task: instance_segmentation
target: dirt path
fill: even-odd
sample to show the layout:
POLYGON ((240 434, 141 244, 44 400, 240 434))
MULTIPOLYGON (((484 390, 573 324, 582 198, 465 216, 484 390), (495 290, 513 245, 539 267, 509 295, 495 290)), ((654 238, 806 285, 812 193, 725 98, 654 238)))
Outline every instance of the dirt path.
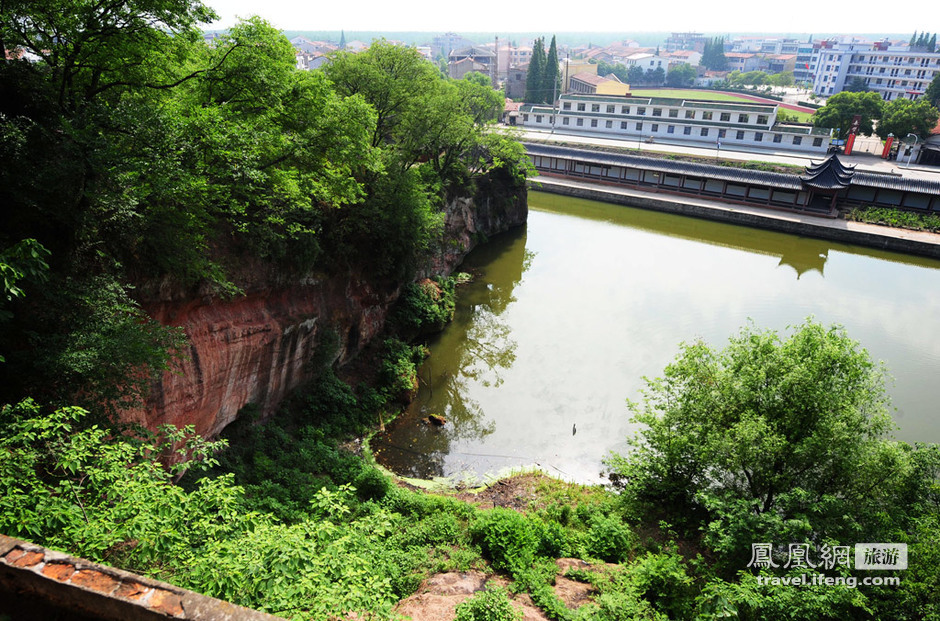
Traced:
MULTIPOLYGON (((415 594, 401 601, 395 608, 395 612, 414 621, 450 621, 454 620, 456 606, 489 585, 506 587, 510 582, 503 577, 484 574, 480 572, 450 572, 432 576, 424 582, 415 594)), ((569 609, 576 609, 590 601, 595 591, 590 585, 563 577, 564 573, 571 567, 585 569, 593 567, 581 560, 564 558, 557 561, 558 571, 554 588, 556 594, 569 609)), ((523 612, 523 621, 548 621, 548 617, 538 608, 525 593, 512 596, 512 603, 523 612)), ((597 566, 598 570, 605 566, 597 566)))

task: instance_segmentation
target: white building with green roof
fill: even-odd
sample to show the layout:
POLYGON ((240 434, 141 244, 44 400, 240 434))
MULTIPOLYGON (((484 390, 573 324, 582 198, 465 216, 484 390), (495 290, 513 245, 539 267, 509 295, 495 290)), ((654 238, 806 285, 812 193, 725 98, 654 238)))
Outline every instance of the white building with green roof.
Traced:
POLYGON ((648 140, 694 146, 792 151, 802 154, 825 154, 829 148, 831 130, 803 124, 777 123, 777 105, 745 102, 723 102, 696 100, 602 95, 562 95, 556 107, 526 104, 520 109, 521 125, 533 129, 553 130, 557 133, 589 134, 629 141, 648 140))

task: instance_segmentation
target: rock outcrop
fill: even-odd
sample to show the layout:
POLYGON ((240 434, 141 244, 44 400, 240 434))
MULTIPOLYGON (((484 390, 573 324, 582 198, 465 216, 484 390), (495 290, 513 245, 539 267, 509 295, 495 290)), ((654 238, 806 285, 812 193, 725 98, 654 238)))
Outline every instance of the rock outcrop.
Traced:
MULTIPOLYGON (((389 307, 397 297, 400 284, 374 284, 354 274, 283 284, 268 284, 256 278, 244 295, 227 300, 216 298, 189 298, 164 292, 142 302, 148 313, 163 324, 183 327, 189 343, 188 353, 175 370, 166 373, 155 383, 144 409, 126 413, 126 418, 153 428, 161 424, 194 425, 198 434, 212 438, 234 419, 241 408, 250 403, 259 404, 263 415, 270 415, 286 396, 310 377, 309 362, 327 330, 339 337, 338 364, 342 364, 355 356, 361 348, 382 331, 389 307)), ((446 207, 445 240, 424 273, 428 274, 449 274, 479 241, 524 223, 528 215, 525 188, 511 194, 485 188, 474 197, 455 197, 446 207)))

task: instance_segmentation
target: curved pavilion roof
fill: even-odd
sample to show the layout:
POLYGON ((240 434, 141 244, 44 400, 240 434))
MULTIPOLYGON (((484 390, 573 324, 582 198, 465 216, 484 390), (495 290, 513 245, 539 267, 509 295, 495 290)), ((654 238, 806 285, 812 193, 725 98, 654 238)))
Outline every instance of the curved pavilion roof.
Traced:
POLYGON ((834 153, 821 162, 812 164, 805 168, 805 173, 799 177, 805 185, 817 190, 830 191, 838 191, 846 188, 850 185, 855 174, 855 167, 846 167, 834 153))

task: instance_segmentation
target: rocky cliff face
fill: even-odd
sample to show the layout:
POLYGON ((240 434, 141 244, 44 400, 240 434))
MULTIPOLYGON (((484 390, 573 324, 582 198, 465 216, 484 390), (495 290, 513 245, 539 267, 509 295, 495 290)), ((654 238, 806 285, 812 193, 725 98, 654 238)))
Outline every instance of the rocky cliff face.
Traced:
MULTIPOLYGON (((163 375, 153 388, 144 409, 127 413, 127 418, 153 428, 160 424, 195 425, 197 433, 210 437, 219 433, 247 403, 259 404, 265 416, 273 412, 284 397, 310 377, 307 365, 327 329, 337 332, 340 338, 339 364, 349 361, 362 347, 383 330, 388 308, 398 295, 397 285, 377 285, 352 274, 346 276, 269 286, 257 281, 244 295, 227 301, 214 298, 185 299, 165 293, 143 305, 158 322, 183 328, 189 340, 188 355, 178 368, 163 375)), ((511 195, 485 188, 475 197, 457 197, 447 204, 444 242, 426 270, 427 274, 450 273, 478 241, 524 223, 528 215, 525 188, 511 195)))

